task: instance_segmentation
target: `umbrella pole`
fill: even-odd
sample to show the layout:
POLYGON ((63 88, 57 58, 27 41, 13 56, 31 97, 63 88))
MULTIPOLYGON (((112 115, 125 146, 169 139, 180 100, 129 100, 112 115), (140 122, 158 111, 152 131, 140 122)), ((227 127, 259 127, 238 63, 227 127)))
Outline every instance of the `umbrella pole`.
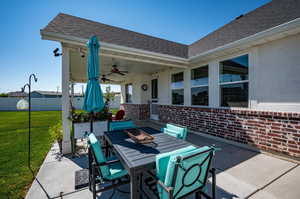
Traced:
POLYGON ((93 130, 93 112, 91 112, 90 125, 90 131, 92 134, 93 130))

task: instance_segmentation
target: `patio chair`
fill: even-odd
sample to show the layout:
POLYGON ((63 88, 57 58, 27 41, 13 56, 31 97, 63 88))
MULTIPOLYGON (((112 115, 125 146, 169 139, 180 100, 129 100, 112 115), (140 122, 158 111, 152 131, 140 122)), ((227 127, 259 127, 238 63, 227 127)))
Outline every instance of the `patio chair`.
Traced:
MULTIPOLYGON (((215 173, 215 169, 211 167, 211 163, 215 152, 215 148, 206 146, 205 147, 197 148, 193 146, 189 146, 184 148, 167 153, 160 154, 156 156, 156 176, 151 172, 147 172, 151 177, 145 180, 145 184, 151 189, 158 198, 163 199, 177 199, 186 197, 191 194, 195 193, 197 199, 201 198, 203 196, 208 199, 215 199, 216 178, 215 173), (209 173, 212 177, 212 196, 210 196, 206 193, 206 189, 209 173)), ((145 192, 143 192, 146 196, 150 198, 145 192)))
POLYGON ((166 124, 166 127, 162 129, 163 132, 168 134, 169 135, 173 136, 177 138, 185 140, 187 136, 187 128, 183 126, 172 124, 166 124))
POLYGON ((117 188, 122 185, 129 183, 129 177, 127 171, 123 167, 120 162, 117 158, 113 157, 106 158, 103 153, 101 145, 94 134, 90 133, 87 137, 89 146, 88 150, 89 176, 89 188, 93 193, 93 199, 96 199, 96 194, 113 188, 113 192, 110 198, 112 198, 116 190, 121 191, 117 188), (98 186, 98 190, 96 187, 97 183, 98 184, 103 186, 98 186))
POLYGON ((121 130, 133 128, 136 128, 136 126, 133 122, 132 120, 128 120, 126 121, 110 121, 108 124, 108 130, 110 131, 121 130))

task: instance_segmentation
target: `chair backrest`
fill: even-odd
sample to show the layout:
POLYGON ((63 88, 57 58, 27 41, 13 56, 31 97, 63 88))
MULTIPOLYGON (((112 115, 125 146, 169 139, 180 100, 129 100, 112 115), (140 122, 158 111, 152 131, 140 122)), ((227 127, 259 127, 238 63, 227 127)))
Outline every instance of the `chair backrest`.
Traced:
POLYGON ((160 129, 163 131, 161 132, 167 133, 167 134, 175 137, 180 139, 181 137, 182 139, 182 134, 177 132, 178 131, 175 131, 171 129, 165 128, 160 129))
MULTIPOLYGON (((95 160, 97 164, 103 163, 107 161, 102 150, 101 145, 98 140, 94 134, 95 133, 90 133, 88 136, 88 143, 90 147, 89 148, 91 151, 92 155, 95 160)), ((100 166, 100 170, 102 177, 105 177, 110 175, 110 172, 108 166, 100 166)))
POLYGON ((179 132, 177 133, 181 134, 182 139, 186 139, 187 133, 187 129, 186 127, 173 124, 168 123, 167 125, 166 123, 166 128, 171 130, 174 131, 179 132))
POLYGON ((113 121, 109 122, 109 126, 108 129, 109 131, 120 130, 128 129, 132 128, 136 128, 136 126, 133 122, 132 120, 127 120, 129 121, 113 121))
POLYGON ((173 198, 178 198, 186 195, 196 190, 204 188, 206 185, 209 171, 214 152, 214 148, 206 146, 201 148, 200 148, 177 155, 172 155, 169 162, 166 173, 165 182, 164 182, 166 186, 170 186, 174 188, 173 198))
POLYGON ((124 110, 120 110, 116 113, 115 120, 122 120, 124 118, 125 112, 124 110))

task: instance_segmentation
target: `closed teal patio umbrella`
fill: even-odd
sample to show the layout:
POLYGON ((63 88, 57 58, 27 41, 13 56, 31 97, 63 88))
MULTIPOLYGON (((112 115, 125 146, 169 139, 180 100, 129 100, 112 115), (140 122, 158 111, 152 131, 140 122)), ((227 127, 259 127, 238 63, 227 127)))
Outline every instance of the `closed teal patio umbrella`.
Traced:
POLYGON ((90 113, 91 113, 91 133, 93 130, 93 115, 94 113, 102 111, 105 105, 102 92, 98 78, 99 76, 99 48, 100 46, 98 40, 96 36, 92 36, 88 42, 87 45, 88 49, 87 64, 87 71, 88 81, 86 89, 84 98, 83 109, 90 113))

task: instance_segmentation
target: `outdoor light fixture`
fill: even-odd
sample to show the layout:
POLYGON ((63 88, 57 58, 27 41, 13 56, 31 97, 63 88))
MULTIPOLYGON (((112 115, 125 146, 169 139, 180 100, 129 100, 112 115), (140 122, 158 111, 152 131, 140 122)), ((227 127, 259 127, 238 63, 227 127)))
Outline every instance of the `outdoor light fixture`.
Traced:
POLYGON ((85 58, 85 52, 80 48, 79 47, 79 51, 81 58, 85 58))
POLYGON ((17 102, 16 108, 19 110, 25 110, 29 108, 29 104, 28 101, 23 98, 21 99, 17 102))
POLYGON ((27 102, 24 98, 18 101, 17 103, 17 107, 19 110, 23 110, 28 109, 28 128, 29 126, 28 135, 28 167, 32 173, 34 178, 34 173, 32 169, 31 170, 30 159, 31 161, 30 154, 31 150, 30 148, 30 144, 31 126, 31 83, 32 77, 36 83, 38 79, 36 78, 35 74, 31 74, 29 77, 29 82, 25 84, 22 88, 22 92, 24 92, 27 86, 29 91, 28 97, 28 101, 27 102))
POLYGON ((54 56, 57 57, 62 55, 63 54, 58 52, 59 50, 59 48, 56 48, 53 52, 54 56))

